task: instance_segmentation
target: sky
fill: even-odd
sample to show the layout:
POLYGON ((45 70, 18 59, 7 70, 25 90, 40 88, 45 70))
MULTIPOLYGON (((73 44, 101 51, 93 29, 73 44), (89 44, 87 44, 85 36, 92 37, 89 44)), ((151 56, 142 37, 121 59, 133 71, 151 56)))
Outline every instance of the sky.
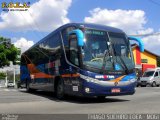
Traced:
MULTIPOLYGON (((27 11, 12 11, 6 12, 0 7, 0 35, 7 38, 11 38, 12 42, 15 46, 20 47, 23 52, 40 40, 48 34, 53 31, 57 28, 62 25, 70 22, 93 23, 116 27, 123 30, 128 35, 147 34, 160 32, 160 23, 159 19, 160 5, 160 0, 0 0, 0 3, 4 2, 8 3, 11 2, 15 3, 16 2, 21 2, 19 3, 27 2, 30 6, 27 11)), ((160 35, 152 35, 150 36, 140 37, 143 41, 146 49, 160 56, 160 35)))

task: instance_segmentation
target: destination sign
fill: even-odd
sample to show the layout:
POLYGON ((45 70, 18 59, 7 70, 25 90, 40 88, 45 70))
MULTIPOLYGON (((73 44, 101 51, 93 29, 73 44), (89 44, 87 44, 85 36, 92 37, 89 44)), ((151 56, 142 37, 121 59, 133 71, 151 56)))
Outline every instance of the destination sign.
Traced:
POLYGON ((85 31, 85 35, 86 34, 99 35, 105 35, 105 32, 103 31, 98 30, 86 29, 85 31))

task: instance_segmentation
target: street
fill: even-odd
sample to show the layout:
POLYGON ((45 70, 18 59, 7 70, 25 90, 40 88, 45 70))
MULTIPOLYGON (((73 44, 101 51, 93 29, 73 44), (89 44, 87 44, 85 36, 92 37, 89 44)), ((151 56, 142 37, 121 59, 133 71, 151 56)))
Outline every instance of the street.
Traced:
POLYGON ((135 94, 131 96, 120 96, 108 97, 104 100, 99 100, 95 98, 87 98, 71 97, 71 96, 62 101, 57 100, 55 96, 51 93, 40 91, 39 91, 32 93, 26 93, 25 89, 21 90, 15 89, 0 88, 0 113, 6 113, 21 114, 25 113, 26 114, 65 114, 63 113, 70 114, 81 114, 86 113, 84 114, 93 113, 158 113, 160 110, 160 87, 142 87, 138 88, 137 89, 136 94, 135 94))

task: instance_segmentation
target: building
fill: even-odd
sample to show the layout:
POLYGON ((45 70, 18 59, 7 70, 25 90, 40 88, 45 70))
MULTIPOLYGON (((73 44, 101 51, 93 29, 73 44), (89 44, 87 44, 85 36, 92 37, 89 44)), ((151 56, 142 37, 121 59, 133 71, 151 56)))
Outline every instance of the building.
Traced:
POLYGON ((155 55, 157 54, 151 52, 151 51, 145 49, 144 52, 140 52, 139 48, 137 44, 132 44, 132 49, 134 57, 135 64, 137 69, 143 70, 141 71, 143 72, 148 68, 153 68, 157 67, 157 59, 158 55, 155 55))

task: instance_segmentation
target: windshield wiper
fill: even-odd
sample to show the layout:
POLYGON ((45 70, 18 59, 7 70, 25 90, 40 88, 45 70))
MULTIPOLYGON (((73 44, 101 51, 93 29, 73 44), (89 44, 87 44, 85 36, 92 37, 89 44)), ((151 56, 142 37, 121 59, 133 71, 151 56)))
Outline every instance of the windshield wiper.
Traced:
POLYGON ((122 63, 125 68, 125 71, 127 75, 129 72, 129 70, 121 56, 119 56, 120 59, 122 63))
MULTIPOLYGON (((121 56, 119 56, 121 62, 121 64, 122 62, 121 67, 122 65, 125 70, 125 73, 128 74, 129 72, 129 70, 121 56)), ((114 53, 116 53, 116 52, 115 48, 114 43, 112 48, 114 51, 114 53)), ((116 54, 114 54, 114 55, 115 55, 116 54)), ((118 61, 117 60, 117 62, 118 62, 118 61)))
MULTIPOLYGON (((105 68, 107 59, 106 56, 110 57, 109 60, 111 58, 111 54, 109 48, 107 51, 106 49, 103 60, 102 69, 104 72, 105 68)), ((114 66, 114 62, 111 60, 110 60, 112 64, 112 66, 114 66)))

